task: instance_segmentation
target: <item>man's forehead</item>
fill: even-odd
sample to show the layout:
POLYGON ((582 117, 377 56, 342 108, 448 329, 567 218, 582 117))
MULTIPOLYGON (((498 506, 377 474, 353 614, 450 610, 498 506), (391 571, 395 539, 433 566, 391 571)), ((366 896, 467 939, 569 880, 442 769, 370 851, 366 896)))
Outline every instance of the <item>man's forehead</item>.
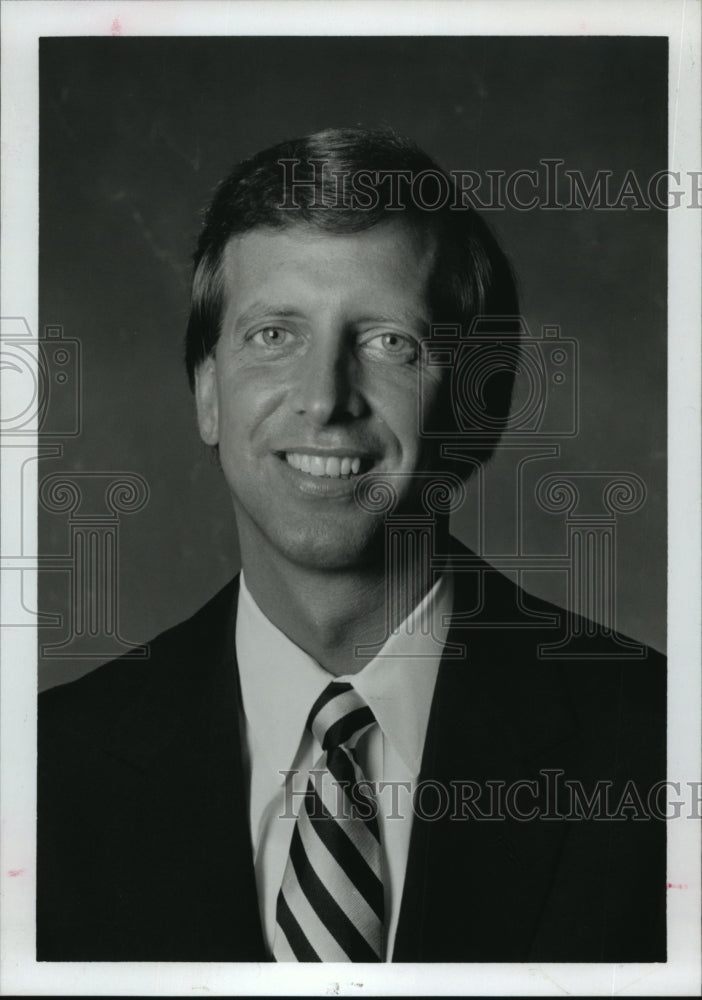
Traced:
POLYGON ((253 245, 297 244, 302 252, 321 244, 334 246, 336 252, 343 254, 346 247, 350 256, 358 242, 373 242, 379 238, 388 243, 397 242, 406 248, 411 247, 419 260, 433 262, 436 253, 437 239, 428 226, 423 226, 409 218, 400 215, 396 218, 384 219, 372 226, 319 226, 307 221, 296 222, 283 226, 260 225, 240 233, 232 234, 224 247, 223 260, 225 267, 235 267, 241 258, 253 245))

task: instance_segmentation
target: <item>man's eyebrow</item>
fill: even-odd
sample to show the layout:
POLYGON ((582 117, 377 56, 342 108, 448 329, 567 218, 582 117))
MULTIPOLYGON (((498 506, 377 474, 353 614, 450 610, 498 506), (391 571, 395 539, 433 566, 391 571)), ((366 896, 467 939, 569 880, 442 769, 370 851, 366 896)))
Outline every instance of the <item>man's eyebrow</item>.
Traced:
POLYGON ((400 322, 419 330, 423 330, 430 322, 428 315, 403 309, 399 309, 395 312, 385 313, 374 313, 365 315, 361 317, 356 321, 358 324, 385 323, 395 323, 400 322))
POLYGON ((237 318, 236 322, 238 326, 263 317, 277 317, 281 318, 300 317, 302 314, 300 310, 292 307, 280 304, 261 302, 255 302, 240 315, 237 318))

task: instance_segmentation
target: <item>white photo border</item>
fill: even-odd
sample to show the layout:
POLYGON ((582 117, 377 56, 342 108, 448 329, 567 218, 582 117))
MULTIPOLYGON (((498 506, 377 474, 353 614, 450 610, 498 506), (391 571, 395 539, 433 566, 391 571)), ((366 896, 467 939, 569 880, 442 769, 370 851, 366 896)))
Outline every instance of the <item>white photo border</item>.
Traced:
MULTIPOLYGON (((136 35, 445 35, 544 36, 661 35, 669 38, 669 170, 700 171, 700 27, 702 7, 694 0, 567 0, 543 0, 526 4, 516 0, 442 0, 429 4, 413 0, 231 0, 6 0, 2 7, 2 317, 25 317, 32 332, 38 330, 38 61, 40 37, 84 36, 136 35)), ((35 959, 36 633, 32 628, 0 628, 2 663, 0 682, 0 908, 0 994, 5 995, 267 995, 419 995, 439 992, 445 995, 700 995, 700 823, 683 817, 668 823, 668 883, 687 888, 668 892, 668 961, 664 964, 409 964, 372 966, 151 963, 37 963, 35 959)), ((700 334, 701 294, 700 211, 669 212, 668 312, 669 640, 668 774, 677 781, 700 781, 700 334)), ((2 553, 13 552, 20 531, 24 554, 36 554, 36 462, 27 467, 24 524, 12 477, 2 476, 2 553)), ((25 572, 25 599, 35 607, 36 578, 25 572)), ((1 587, 0 624, 6 620, 7 587, 1 587)), ((3 400, 4 413, 12 412, 11 390, 3 400)))

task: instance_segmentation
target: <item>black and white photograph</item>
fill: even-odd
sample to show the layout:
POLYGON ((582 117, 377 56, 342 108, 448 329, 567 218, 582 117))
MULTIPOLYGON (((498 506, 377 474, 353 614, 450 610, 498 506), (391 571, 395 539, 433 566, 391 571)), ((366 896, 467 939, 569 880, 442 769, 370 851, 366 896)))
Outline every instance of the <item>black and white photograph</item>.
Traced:
POLYGON ((3 720, 3 962, 13 991, 76 992, 69 968, 83 969, 80 992, 340 993, 587 994, 692 995, 699 972, 699 307, 699 92, 690 93, 700 6, 546 4, 484 3, 436 4, 444 22, 411 4, 241 3, 26 3, 37 24, 23 33, 14 2, 4 7, 4 64, 31 50, 26 76, 29 139, 4 87, 2 374, 3 378, 3 720))

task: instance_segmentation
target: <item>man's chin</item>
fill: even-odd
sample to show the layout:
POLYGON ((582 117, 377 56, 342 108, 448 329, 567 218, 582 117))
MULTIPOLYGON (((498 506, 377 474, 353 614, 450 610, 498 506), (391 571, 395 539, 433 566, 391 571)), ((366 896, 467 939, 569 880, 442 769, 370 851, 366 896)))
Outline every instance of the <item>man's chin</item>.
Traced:
POLYGON ((295 527, 288 525, 285 530, 275 531, 258 529, 251 545, 242 546, 242 555, 248 548, 252 558, 263 555, 263 550, 267 550, 273 561, 279 559, 304 569, 322 572, 346 571, 366 571, 372 568, 382 571, 385 565, 384 522, 382 518, 364 518, 361 524, 344 524, 342 519, 332 519, 319 518, 312 522, 295 527))
POLYGON ((384 534, 381 524, 379 529, 359 536, 348 533, 340 538, 338 531, 333 535, 318 531, 308 539, 300 539, 298 543, 290 546, 289 558, 299 566, 322 571, 340 571, 367 570, 373 567, 384 569, 385 557, 384 534))

